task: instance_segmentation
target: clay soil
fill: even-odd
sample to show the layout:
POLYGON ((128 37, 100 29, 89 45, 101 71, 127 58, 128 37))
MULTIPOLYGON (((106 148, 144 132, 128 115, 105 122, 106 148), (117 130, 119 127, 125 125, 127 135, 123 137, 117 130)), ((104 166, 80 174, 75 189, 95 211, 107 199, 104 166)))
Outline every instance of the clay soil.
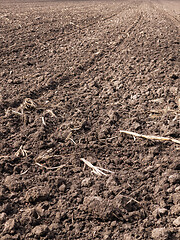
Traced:
POLYGON ((179 71, 180 52, 179 43, 180 1, 145 1, 141 0, 115 1, 71 1, 1 1, 0 6, 0 115, 0 240, 15 239, 81 239, 130 240, 139 239, 177 240, 180 236, 180 174, 180 146, 178 142, 172 142, 171 139, 180 140, 179 129, 180 118, 179 71), (130 131, 141 134, 167 137, 169 141, 151 140, 122 133, 121 130, 130 131), (104 168, 112 172, 103 172, 107 175, 97 175, 83 162, 82 158, 90 162, 95 166, 104 168))

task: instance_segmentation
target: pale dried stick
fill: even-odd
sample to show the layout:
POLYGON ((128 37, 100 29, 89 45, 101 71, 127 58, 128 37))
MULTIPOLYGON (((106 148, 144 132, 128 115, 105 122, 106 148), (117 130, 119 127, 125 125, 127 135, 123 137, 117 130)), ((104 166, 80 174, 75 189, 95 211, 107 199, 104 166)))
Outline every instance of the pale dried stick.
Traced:
POLYGON ((69 140, 72 134, 72 132, 70 132, 67 136, 65 140, 65 141, 69 140))
POLYGON ((141 203, 135 199, 126 195, 119 194, 119 196, 121 196, 129 199, 129 200, 126 204, 130 203, 132 200, 140 205, 141 205, 141 203))
POLYGON ((88 161, 83 158, 79 159, 81 160, 87 165, 94 170, 92 172, 100 176, 103 175, 105 175, 106 177, 107 174, 103 172, 103 171, 111 173, 114 173, 112 171, 104 169, 104 168, 97 167, 93 165, 88 161))
POLYGON ((35 164, 48 170, 52 170, 57 169, 57 170, 62 168, 65 167, 65 164, 55 167, 48 167, 36 162, 35 164))
POLYGON ((19 149, 15 154, 16 157, 23 156, 23 157, 26 156, 27 158, 27 153, 28 151, 23 149, 23 148, 22 144, 19 149))
POLYGON ((53 111, 49 109, 48 108, 44 114, 45 116, 48 112, 51 116, 52 117, 58 118, 57 117, 53 112, 53 111))
POLYGON ((46 126, 45 119, 44 117, 41 117, 43 125, 46 126))
POLYGON ((52 152, 52 149, 50 149, 45 153, 38 154, 40 155, 34 160, 36 165, 40 166, 41 167, 45 168, 49 170, 51 170, 58 169, 56 170, 63 168, 65 165, 66 164, 62 165, 55 167, 48 167, 45 165, 39 163, 38 161, 43 161, 41 160, 45 161, 59 157, 59 155, 49 155, 46 153, 52 152))
POLYGON ((20 115, 21 117, 22 113, 17 111, 16 111, 9 108, 9 110, 8 108, 5 112, 5 117, 9 116, 11 113, 16 115, 20 115))
POLYGON ((144 135, 129 131, 121 130, 120 129, 120 133, 123 133, 131 135, 135 137, 140 137, 152 140, 167 141, 171 141, 175 143, 180 144, 180 141, 179 140, 167 137, 163 137, 150 135, 144 135))
POLYGON ((21 115, 23 114, 14 110, 12 110, 13 115, 14 114, 21 115))
POLYGON ((75 141, 71 138, 68 139, 70 140, 76 145, 77 145, 75 141))
POLYGON ((28 169, 26 170, 19 175, 24 175, 30 170, 28 169))

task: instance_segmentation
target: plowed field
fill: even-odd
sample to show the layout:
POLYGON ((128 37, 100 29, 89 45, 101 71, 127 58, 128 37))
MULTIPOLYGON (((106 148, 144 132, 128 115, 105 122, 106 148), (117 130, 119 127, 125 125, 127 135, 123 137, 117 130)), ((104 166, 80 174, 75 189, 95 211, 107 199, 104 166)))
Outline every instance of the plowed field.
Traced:
POLYGON ((178 240, 180 236, 180 177, 179 173, 180 167, 180 65, 179 37, 180 23, 180 1, 152 1, 146 0, 110 1, 4 1, 0 0, 0 240, 47 239, 79 239, 128 240, 144 239, 165 240, 178 240))

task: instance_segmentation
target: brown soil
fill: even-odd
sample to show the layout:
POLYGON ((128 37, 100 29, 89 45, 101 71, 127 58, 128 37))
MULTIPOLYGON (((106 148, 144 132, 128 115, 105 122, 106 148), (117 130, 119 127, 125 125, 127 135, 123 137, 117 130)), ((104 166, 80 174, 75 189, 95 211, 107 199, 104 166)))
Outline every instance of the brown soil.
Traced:
POLYGON ((179 43, 180 1, 146 1, 140 0, 95 2, 87 1, 74 2, 46 1, 0 1, 0 22, 1 26, 0 45, 0 83, 0 221, 0 239, 106 239, 130 240, 139 239, 177 240, 180 236, 180 174, 180 146, 178 142, 151 140, 120 133, 120 129, 147 135, 152 135, 180 139, 179 132, 180 103, 179 86, 179 43), (96 175, 89 166, 85 166, 81 158, 89 161, 95 166, 104 168, 113 172, 100 176, 96 175))

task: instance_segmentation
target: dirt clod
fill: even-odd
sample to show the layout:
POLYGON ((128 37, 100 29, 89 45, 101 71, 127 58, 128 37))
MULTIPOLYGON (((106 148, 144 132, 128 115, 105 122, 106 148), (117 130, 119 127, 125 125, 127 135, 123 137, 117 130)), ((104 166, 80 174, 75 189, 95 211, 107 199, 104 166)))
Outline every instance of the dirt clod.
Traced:
POLYGON ((34 227, 32 230, 32 234, 36 236, 37 237, 42 237, 46 235, 48 230, 48 229, 47 225, 41 225, 34 227))
POLYGON ((152 234, 152 238, 156 240, 156 239, 163 240, 167 240, 169 235, 169 231, 168 233, 167 229, 163 228, 155 228, 154 230, 153 228, 152 234))

